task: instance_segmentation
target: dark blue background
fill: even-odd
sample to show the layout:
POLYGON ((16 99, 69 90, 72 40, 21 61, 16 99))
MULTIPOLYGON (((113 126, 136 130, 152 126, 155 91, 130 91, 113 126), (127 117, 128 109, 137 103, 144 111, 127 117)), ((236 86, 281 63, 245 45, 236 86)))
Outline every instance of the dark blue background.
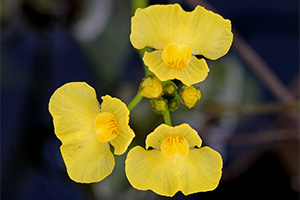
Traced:
MULTIPOLYGON (((92 85, 98 84, 90 63, 69 30, 69 24, 58 20, 50 20, 50 24, 43 25, 42 21, 28 23, 25 18, 21 27, 16 31, 11 31, 9 23, 3 25, 1 36, 1 195, 3 199, 93 199, 89 192, 89 186, 74 183, 67 177, 62 159, 59 150, 60 143, 53 133, 52 119, 48 111, 48 101, 53 92, 63 84, 72 81, 84 81, 92 85)), ((265 1, 259 0, 246 1, 228 0, 211 0, 210 2, 224 18, 230 19, 234 27, 247 41, 267 63, 286 86, 299 75, 299 0, 293 0, 286 1, 280 0, 265 1)), ((234 198, 233 194, 242 191, 247 193, 245 199, 254 197, 259 194, 269 199, 283 199, 278 194, 284 190, 287 198, 294 199, 297 194, 289 186, 289 180, 283 169, 278 164, 276 156, 271 153, 267 153, 256 163, 251 170, 232 183, 220 186, 215 193, 203 193, 201 198, 234 198), (260 180, 258 175, 265 172, 267 179, 260 180)), ((136 62, 137 56, 133 52, 124 68, 130 69, 129 63, 136 62)), ((263 100, 276 100, 262 84, 265 91, 263 100)), ((121 78, 129 80, 133 78, 131 74, 124 74, 121 78)), ((186 199, 197 199, 198 195, 191 195, 186 199)), ((97 91, 99 96, 104 92, 98 87, 97 91)), ((181 200, 181 193, 174 197, 181 200)), ((268 129, 269 123, 266 123, 264 128, 268 129)), ((187 3, 182 4, 188 7, 187 3)), ((155 3, 159 1, 151 1, 155 3)))

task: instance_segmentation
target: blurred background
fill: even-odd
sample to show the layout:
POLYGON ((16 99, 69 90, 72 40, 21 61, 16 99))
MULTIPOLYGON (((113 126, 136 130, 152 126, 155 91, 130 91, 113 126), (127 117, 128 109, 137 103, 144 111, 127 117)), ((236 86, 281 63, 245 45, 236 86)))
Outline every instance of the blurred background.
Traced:
MULTIPOLYGON (((1 166, 1 199, 101 199, 105 200, 116 199, 128 200, 139 199, 170 199, 157 195, 150 191, 139 191, 132 188, 125 177, 124 162, 127 153, 121 156, 116 156, 116 165, 113 173, 100 183, 90 184, 78 184, 69 179, 59 149, 61 143, 55 136, 51 117, 48 111, 48 102, 51 95, 57 88, 70 81, 85 81, 96 89, 98 97, 107 94, 118 97, 128 104, 135 95, 140 81, 144 77, 143 65, 138 53, 129 42, 130 22, 134 6, 130 0, 1 0, 1 166)), ((192 11, 198 4, 214 11, 231 20, 234 30, 234 43, 228 54, 217 61, 207 61, 211 71, 207 79, 197 85, 202 91, 203 97, 199 105, 190 110, 183 105, 171 115, 174 126, 186 122, 198 131, 204 143, 221 153, 224 161, 223 174, 218 188, 211 192, 193 194, 186 197, 179 192, 172 199, 215 199, 223 197, 233 199, 299 199, 300 178, 299 173, 299 0, 284 1, 280 0, 267 1, 255 0, 250 1, 222 0, 214 0, 200 1, 196 0, 166 1, 150 0, 149 4, 180 3, 185 10, 192 11)), ((132 111, 130 124, 137 135, 129 149, 136 145, 144 146, 146 135, 163 122, 162 117, 151 112, 149 100, 144 100, 132 111)))

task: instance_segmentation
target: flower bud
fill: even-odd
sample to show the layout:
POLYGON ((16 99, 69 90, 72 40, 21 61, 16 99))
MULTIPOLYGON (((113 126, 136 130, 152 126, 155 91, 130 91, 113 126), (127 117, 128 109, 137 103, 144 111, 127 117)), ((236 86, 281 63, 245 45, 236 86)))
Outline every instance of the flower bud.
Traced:
POLYGON ((177 88, 178 88, 176 84, 172 81, 166 81, 168 82, 164 82, 163 85, 164 95, 171 96, 175 96, 176 94, 177 88))
POLYGON ((192 85, 191 86, 187 86, 183 87, 183 88, 180 93, 181 99, 184 104, 189 108, 191 108, 198 104, 200 100, 202 95, 200 89, 192 85))
POLYGON ((155 76, 148 76, 144 78, 143 79, 140 84, 139 88, 140 92, 140 95, 147 98, 151 98, 151 99, 160 97, 162 93, 162 85, 159 79, 155 76))
POLYGON ((166 100, 162 98, 158 99, 153 99, 150 101, 152 108, 153 111, 158 114, 164 114, 164 113, 168 108, 167 100, 166 100))
POLYGON ((180 105, 180 101, 178 97, 176 98, 172 98, 168 100, 168 105, 169 111, 173 112, 178 109, 180 105))

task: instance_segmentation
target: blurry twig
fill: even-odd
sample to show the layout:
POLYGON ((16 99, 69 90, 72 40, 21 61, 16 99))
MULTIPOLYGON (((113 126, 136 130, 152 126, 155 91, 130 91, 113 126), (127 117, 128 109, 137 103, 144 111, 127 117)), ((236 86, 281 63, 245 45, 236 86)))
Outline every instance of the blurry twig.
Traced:
POLYGON ((298 132, 300 131, 297 129, 275 129, 277 130, 266 131, 255 133, 247 134, 236 134, 230 138, 227 142, 230 145, 252 145, 266 143, 280 142, 290 140, 300 140, 298 132))
POLYGON ((234 113, 234 114, 238 113, 247 114, 262 114, 273 113, 284 112, 295 111, 299 110, 300 106, 300 102, 294 102, 290 103, 259 103, 253 104, 249 103, 249 104, 228 105, 213 104, 209 104, 205 106, 206 112, 208 112, 211 116, 215 116, 234 113))
POLYGON ((268 66, 264 61, 247 42, 235 31, 234 32, 234 37, 235 37, 234 41, 233 46, 244 60, 244 61, 248 63, 249 66, 260 79, 264 84, 273 94, 275 96, 281 101, 286 103, 289 102, 293 102, 295 99, 293 95, 290 92, 285 85, 282 84, 280 80, 277 76, 268 66))
MULTIPOLYGON (((237 134, 233 136, 227 141, 229 145, 233 145, 237 146, 242 145, 258 145, 255 151, 244 151, 234 159, 226 169, 223 176, 223 181, 231 181, 235 179, 248 169, 261 157, 263 153, 270 150, 270 147, 277 147, 280 145, 259 145, 262 144, 287 144, 291 145, 290 142, 295 141, 299 142, 300 138, 299 139, 298 129, 281 129, 279 130, 263 131, 263 132, 243 134, 237 134)), ((292 160, 288 159, 288 161, 293 163, 296 165, 296 169, 299 169, 296 159, 292 160)), ((288 162, 285 162, 284 165, 288 165, 288 162)), ((285 149, 291 149, 290 147, 285 149)), ((293 147, 292 150, 296 150, 293 147)), ((296 151, 296 155, 298 155, 296 151)), ((292 175, 295 176, 295 174, 292 175)))

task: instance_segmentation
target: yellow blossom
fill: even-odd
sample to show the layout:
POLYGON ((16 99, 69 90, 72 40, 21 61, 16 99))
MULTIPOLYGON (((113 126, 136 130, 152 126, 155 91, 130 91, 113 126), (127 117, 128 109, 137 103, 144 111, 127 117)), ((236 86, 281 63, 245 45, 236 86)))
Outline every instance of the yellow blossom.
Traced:
POLYGON ((147 98, 157 98, 161 96, 162 92, 162 85, 160 81, 157 77, 153 76, 146 76, 142 81, 139 88, 140 92, 140 95, 147 98))
POLYGON ((72 82, 64 85, 56 90, 52 96, 49 103, 49 110, 52 116, 56 135, 62 143, 60 148, 67 170, 69 177, 76 182, 87 183, 96 182, 100 181, 110 174, 114 168, 115 162, 114 157, 110 149, 110 143, 114 148, 114 154, 119 155, 123 154, 127 149, 135 134, 129 126, 129 111, 124 103, 117 98, 113 98, 108 95, 102 97, 101 109, 97 99, 95 91, 91 86, 83 82, 72 82))
POLYGON ((137 9, 131 21, 132 22, 130 39, 133 46, 138 49, 142 49, 147 46, 155 49, 154 51, 145 53, 143 58, 144 62, 155 75, 162 81, 173 79, 179 79, 186 85, 191 85, 203 81, 207 76, 209 69, 205 60, 196 58, 196 55, 201 55, 208 59, 215 60, 225 55, 228 51, 232 43, 233 37, 231 30, 231 22, 225 19, 219 15, 207 10, 201 6, 197 6, 193 12, 187 12, 182 9, 179 4, 173 4, 169 5, 153 5, 143 9, 137 9))
POLYGON ((208 147, 201 147, 202 141, 196 131, 187 124, 183 124, 174 127, 162 124, 146 137, 146 150, 139 146, 137 146, 131 149, 128 154, 125 163, 125 169, 126 175, 131 185, 138 190, 151 190, 158 194, 166 196, 172 196, 180 190, 185 196, 194 193, 214 190, 218 186, 222 171, 222 159, 219 153, 208 147))
POLYGON ((185 105, 189 108, 191 108, 198 104, 200 100, 202 95, 200 89, 196 88, 195 86, 191 85, 192 86, 187 86, 182 89, 180 93, 181 99, 185 105))

